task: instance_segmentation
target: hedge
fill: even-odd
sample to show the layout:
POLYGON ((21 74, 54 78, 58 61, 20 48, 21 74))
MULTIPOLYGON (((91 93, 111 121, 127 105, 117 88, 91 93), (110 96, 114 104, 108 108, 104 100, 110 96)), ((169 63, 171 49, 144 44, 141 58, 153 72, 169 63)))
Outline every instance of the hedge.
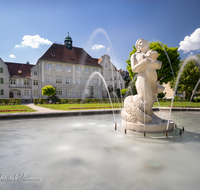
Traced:
POLYGON ((0 98, 0 104, 4 104, 7 105, 5 104, 17 105, 21 105, 21 99, 19 98, 0 98))
MULTIPOLYGON (((94 103, 110 103, 110 102, 109 98, 105 98, 101 99, 93 98, 77 99, 69 99, 61 98, 59 101, 60 104, 77 104, 81 103, 82 104, 87 103, 85 104, 94 103)), ((34 104, 43 104, 48 103, 48 100, 45 98, 35 98, 34 100, 34 104)), ((111 99, 112 103, 114 102, 118 103, 118 101, 121 102, 121 101, 120 97, 118 100, 113 98, 111 99)), ((124 99, 121 100, 124 101, 124 99)))

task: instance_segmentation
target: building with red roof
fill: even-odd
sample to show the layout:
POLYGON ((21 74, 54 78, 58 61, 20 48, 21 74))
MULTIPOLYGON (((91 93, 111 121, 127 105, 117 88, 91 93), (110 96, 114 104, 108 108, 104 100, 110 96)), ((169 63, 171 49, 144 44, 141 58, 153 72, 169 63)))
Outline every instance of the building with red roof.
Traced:
POLYGON ((114 87, 115 88, 124 88, 125 84, 123 79, 114 65, 110 61, 110 57, 106 54, 99 59, 93 58, 82 48, 72 46, 72 38, 68 35, 64 40, 64 45, 55 43, 38 59, 36 65, 16 63, 4 62, 0 58, 0 82, 2 82, 0 89, 0 98, 21 98, 23 102, 32 102, 34 98, 43 98, 42 93, 42 88, 47 85, 50 85, 56 87, 56 94, 61 98, 74 98, 91 97, 89 88, 92 86, 93 90, 93 97, 98 98, 107 97, 107 93, 100 75, 97 73, 100 73, 105 79, 106 84, 114 87))

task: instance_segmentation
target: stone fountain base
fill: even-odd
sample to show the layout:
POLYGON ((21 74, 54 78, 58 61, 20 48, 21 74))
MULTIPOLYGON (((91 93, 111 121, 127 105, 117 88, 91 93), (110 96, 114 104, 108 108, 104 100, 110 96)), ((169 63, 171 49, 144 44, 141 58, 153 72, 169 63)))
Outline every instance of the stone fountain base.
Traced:
MULTIPOLYGON (((151 123, 145 124, 145 132, 148 133, 165 133, 167 128, 168 120, 167 120, 160 118, 154 114, 152 117, 152 119, 151 123)), ((144 124, 140 122, 134 123, 129 122, 125 121, 122 118, 122 128, 126 129, 127 130, 135 131, 140 132, 144 132, 144 124)), ((173 132, 176 125, 174 121, 170 120, 168 128, 168 132, 173 132)))

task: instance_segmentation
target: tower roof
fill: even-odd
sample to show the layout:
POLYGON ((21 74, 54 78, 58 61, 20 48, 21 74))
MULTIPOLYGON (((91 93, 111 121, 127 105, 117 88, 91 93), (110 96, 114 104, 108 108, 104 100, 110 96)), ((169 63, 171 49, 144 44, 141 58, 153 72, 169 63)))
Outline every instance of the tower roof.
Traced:
POLYGON ((72 39, 69 35, 69 33, 68 31, 68 35, 65 39, 65 41, 68 40, 68 41, 72 41, 72 39))

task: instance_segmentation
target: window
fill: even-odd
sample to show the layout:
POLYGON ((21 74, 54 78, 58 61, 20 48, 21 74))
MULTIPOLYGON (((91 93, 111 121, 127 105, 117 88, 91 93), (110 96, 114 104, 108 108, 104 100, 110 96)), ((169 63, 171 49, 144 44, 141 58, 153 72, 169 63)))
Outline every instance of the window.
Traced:
POLYGON ((33 80, 33 85, 38 85, 38 80, 33 80))
POLYGON ((98 72, 98 69, 93 69, 93 72, 98 72))
POLYGON ((88 78, 85 78, 85 84, 86 86, 88 82, 88 78))
POLYGON ((76 84, 81 85, 81 78, 76 78, 76 84))
POLYGON ((66 95, 69 96, 73 95, 72 94, 72 90, 71 89, 67 89, 66 91, 66 95))
POLYGON ((90 90, 88 89, 86 89, 85 94, 86 98, 88 96, 90 96, 90 90))
POLYGON ((51 77, 52 76, 48 75, 46 77, 46 83, 51 83, 51 77))
POLYGON ((93 85, 98 85, 98 79, 94 79, 93 81, 93 85))
POLYGON ((85 72, 86 74, 90 74, 90 68, 85 68, 85 72))
POLYGON ((71 84, 71 77, 66 77, 66 84, 71 84))
POLYGON ((2 89, 1 88, 0 95, 4 95, 4 90, 2 89))
POLYGON ((98 90, 94 90, 93 95, 93 96, 97 97, 98 95, 98 90))
POLYGON ((29 95, 29 90, 24 90, 24 95, 29 95))
POLYGON ((77 92, 77 96, 81 96, 81 89, 78 89, 77 92))
POLYGON ((56 83, 62 83, 62 77, 60 76, 56 76, 56 83))
POLYGON ((76 67, 76 73, 81 73, 81 67, 76 67))
POLYGON ((4 82, 4 78, 0 78, 0 84, 3 84, 4 82))
POLYGON ((29 85, 29 80, 28 79, 24 79, 24 85, 29 85))
POLYGON ((0 73, 3 73, 3 68, 0 68, 0 73))
POLYGON ((34 71, 34 75, 37 75, 37 71, 34 71))
POLYGON ((38 95, 38 90, 34 90, 34 95, 38 95))
POLYGON ((71 72, 71 66, 68 66, 67 64, 66 68, 66 72, 71 72))
POLYGON ((14 79, 10 79, 10 85, 15 85, 16 84, 16 80, 14 79))
POLYGON ((62 71, 62 65, 56 65, 56 71, 62 71))
POLYGON ((112 82, 112 77, 110 79, 112 82))
POLYGON ((115 89, 117 89, 117 83, 115 83, 115 89))
POLYGON ((115 75, 114 79, 115 77, 115 80, 117 80, 115 75))
POLYGON ((56 89, 56 95, 62 95, 62 89, 56 89))
POLYGON ((51 70, 51 64, 47 63, 45 65, 45 70, 51 70))

